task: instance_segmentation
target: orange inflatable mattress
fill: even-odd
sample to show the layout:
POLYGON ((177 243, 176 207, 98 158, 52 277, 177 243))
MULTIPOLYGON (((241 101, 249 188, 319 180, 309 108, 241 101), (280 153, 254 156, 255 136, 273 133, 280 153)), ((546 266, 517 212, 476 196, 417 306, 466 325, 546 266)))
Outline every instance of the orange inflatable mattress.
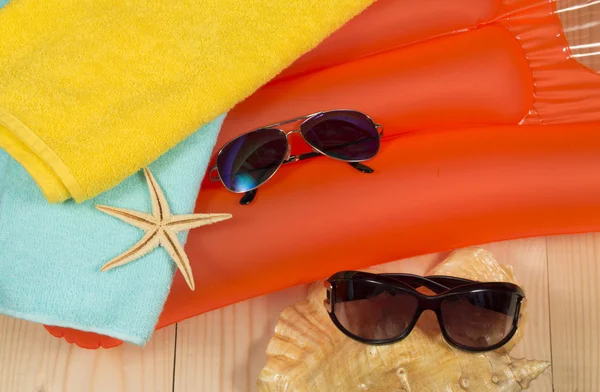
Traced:
MULTIPOLYGON (((578 63, 572 56, 554 2, 543 0, 380 0, 229 113, 214 152, 234 137, 264 125, 319 111, 342 108, 363 111, 386 129, 379 154, 368 163, 376 172, 366 176, 333 159, 319 158, 283 166, 261 189, 252 205, 239 205, 240 195, 231 193, 220 184, 206 180, 197 203, 197 212, 215 211, 232 213, 234 218, 225 224, 191 232, 186 248, 196 277, 196 291, 192 292, 178 273, 157 328, 213 309, 273 291, 323 278, 340 269, 355 269, 417 255, 486 242, 531 236, 600 230, 600 75, 578 63)), ((53 327, 52 332, 86 347, 111 346, 119 341, 53 327)), ((300 139, 291 141, 294 154, 309 151, 305 143, 300 139)))

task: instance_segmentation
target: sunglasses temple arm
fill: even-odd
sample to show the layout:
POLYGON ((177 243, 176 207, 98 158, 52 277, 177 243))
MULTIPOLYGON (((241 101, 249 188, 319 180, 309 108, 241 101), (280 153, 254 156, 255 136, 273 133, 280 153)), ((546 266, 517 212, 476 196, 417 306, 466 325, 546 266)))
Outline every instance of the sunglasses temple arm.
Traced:
POLYGON ((363 173, 369 174, 374 172, 374 169, 359 162, 348 162, 348 164, 357 170, 363 173))
MULTIPOLYGON (((311 152, 296 156, 292 156, 287 160, 283 163, 289 163, 299 161, 316 157, 323 155, 317 152, 311 152)), ((357 170, 363 173, 373 173, 374 171, 373 169, 359 162, 346 162, 351 166, 357 170)))
POLYGON ((257 189, 255 189, 245 193, 243 197, 240 199, 239 203, 242 205, 246 205, 251 203, 254 199, 257 193, 257 189))
MULTIPOLYGON (((258 190, 258 188, 256 188, 249 191, 245 192, 243 197, 240 199, 239 203, 242 205, 247 205, 251 203, 255 198, 258 190)), ((262 182, 264 175, 268 172, 264 170, 263 171, 261 175, 258 179, 259 182, 262 182)))
MULTIPOLYGON (((255 198, 258 190, 258 188, 256 188, 249 191, 245 192, 243 197, 240 199, 239 203, 242 205, 247 205, 251 203, 255 198)), ((263 170, 259 178, 258 179, 259 182, 262 182, 262 178, 263 180, 265 174, 269 172, 265 170, 263 170)))
POLYGON ((298 161, 300 161, 320 156, 323 155, 317 152, 309 152, 311 153, 307 153, 299 155, 298 156, 294 155, 290 156, 284 163, 284 164, 298 161))

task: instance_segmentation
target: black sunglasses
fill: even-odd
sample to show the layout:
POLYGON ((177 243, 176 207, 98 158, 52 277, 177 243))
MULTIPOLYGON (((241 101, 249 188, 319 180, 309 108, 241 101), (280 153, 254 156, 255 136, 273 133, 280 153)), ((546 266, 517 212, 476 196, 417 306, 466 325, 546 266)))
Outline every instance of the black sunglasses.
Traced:
POLYGON ((364 173, 373 173, 373 169, 361 163, 374 157, 379 151, 382 126, 374 123, 366 114, 350 110, 333 110, 320 112, 265 126, 240 136, 227 143, 218 153, 216 164, 210 171, 211 180, 220 180, 227 189, 235 193, 245 193, 239 204, 249 204, 254 198, 259 187, 271 178, 281 165, 322 155, 348 163, 356 169, 364 173), (290 145, 288 137, 293 133, 299 133, 314 151, 296 156, 290 154, 290 145), (286 132, 276 127, 286 124, 294 123, 301 121, 298 129, 286 132))
POLYGON ((393 343, 405 338, 415 326, 422 312, 430 309, 436 314, 444 339, 454 346, 467 351, 486 351, 498 348, 507 343, 517 331, 521 304, 525 296, 523 290, 515 284, 500 282, 479 282, 448 276, 432 276, 424 277, 408 274, 376 274, 354 271, 343 271, 335 274, 326 281, 327 295, 324 304, 334 324, 348 337, 367 344, 386 344, 393 343), (416 290, 423 287, 433 291, 435 295, 428 296, 416 290))

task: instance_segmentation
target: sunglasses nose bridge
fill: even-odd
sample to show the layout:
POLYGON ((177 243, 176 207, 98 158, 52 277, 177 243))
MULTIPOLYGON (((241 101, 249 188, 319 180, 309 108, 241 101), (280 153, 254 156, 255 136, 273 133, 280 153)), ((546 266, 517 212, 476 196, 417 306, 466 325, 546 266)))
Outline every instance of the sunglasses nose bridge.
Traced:
POLYGON ((418 313, 415 317, 414 323, 414 327, 418 327, 422 331, 427 334, 433 336, 440 333, 441 328, 442 330, 438 312, 433 309, 428 309, 420 308, 418 313))
POLYGON ((292 130, 285 132, 286 139, 288 144, 285 159, 286 162, 294 162, 300 159, 296 156, 293 156, 291 152, 292 150, 292 146, 290 136, 295 133, 301 134, 300 130, 292 130))
POLYGON ((419 303, 415 317, 415 321, 416 323, 423 313, 427 314, 431 312, 431 313, 436 314, 439 306, 439 302, 436 298, 422 297, 417 297, 419 303))
POLYGON ((440 300, 434 296, 420 296, 418 297, 419 303, 419 307, 421 311, 430 310, 434 312, 435 313, 439 307, 440 303, 440 300))
POLYGON ((288 144, 291 145, 291 139, 290 139, 293 134, 300 134, 298 135, 302 136, 302 134, 300 130, 299 129, 295 129, 286 132, 286 136, 288 140, 288 144))

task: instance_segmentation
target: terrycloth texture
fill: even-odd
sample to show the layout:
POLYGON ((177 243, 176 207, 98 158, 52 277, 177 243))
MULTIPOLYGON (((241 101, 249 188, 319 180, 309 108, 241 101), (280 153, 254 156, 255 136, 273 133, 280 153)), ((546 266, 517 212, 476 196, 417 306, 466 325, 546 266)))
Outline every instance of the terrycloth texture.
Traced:
MULTIPOLYGON (((99 272, 102 265, 130 247, 142 237, 142 231, 95 209, 95 204, 99 204, 151 212, 151 203, 146 182, 142 173, 136 173, 113 189, 80 205, 71 200, 59 205, 49 205, 25 169, 0 149, 0 313, 37 322, 99 333, 137 344, 144 344, 151 336, 169 291, 175 267, 162 246, 136 261, 107 272, 99 272)), ((223 119, 220 117, 189 137, 150 166, 153 173, 163 190, 174 214, 192 213, 201 181, 223 119)), ((179 238, 184 242, 186 234, 180 233, 179 238)), ((211 230, 209 226, 198 230, 211 230)))
POLYGON ((176 1, 70 0, 13 0, 0 13, 0 147, 4 148, 30 172, 50 202, 59 202, 71 197, 80 202, 111 188, 164 153, 202 125, 228 110, 375 0, 180 0, 176 1))

